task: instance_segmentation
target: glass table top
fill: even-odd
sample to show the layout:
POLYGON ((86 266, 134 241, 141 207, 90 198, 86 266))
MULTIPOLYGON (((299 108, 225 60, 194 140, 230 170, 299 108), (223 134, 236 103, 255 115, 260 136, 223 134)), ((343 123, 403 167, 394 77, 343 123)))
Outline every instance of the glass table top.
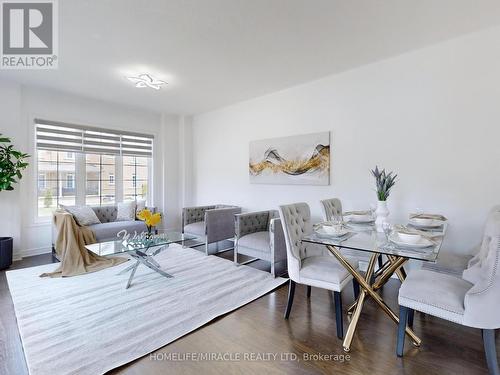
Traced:
POLYGON ((183 245, 187 242, 191 242, 197 240, 196 236, 185 234, 178 232, 162 232, 151 237, 153 238, 147 238, 143 235, 133 236, 122 238, 113 239, 98 243, 87 245, 85 246, 90 251, 101 256, 139 251, 147 251, 151 249, 162 247, 174 243, 182 244, 183 245))
POLYGON ((349 224, 345 226, 350 232, 344 236, 339 238, 330 235, 313 232, 312 234, 305 236, 302 240, 306 242, 324 245, 332 245, 339 248, 349 249, 395 256, 425 261, 436 261, 443 242, 446 231, 446 224, 436 230, 425 232, 424 236, 430 240, 433 245, 423 248, 416 248, 409 245, 401 246, 397 245, 391 241, 385 233, 380 233, 376 231, 374 225, 355 225, 349 224))

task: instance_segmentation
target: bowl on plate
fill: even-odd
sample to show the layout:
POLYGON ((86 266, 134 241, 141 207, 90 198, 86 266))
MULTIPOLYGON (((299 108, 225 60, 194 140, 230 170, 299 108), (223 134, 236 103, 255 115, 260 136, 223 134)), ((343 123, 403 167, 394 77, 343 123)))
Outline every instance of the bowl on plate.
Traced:
POLYGON ((348 233, 348 230, 342 225, 323 225, 317 231, 318 234, 323 235, 338 237, 340 237, 348 233))
POLYGON ((337 235, 335 234, 343 233, 344 231, 344 227, 341 225, 328 225, 322 227, 325 233, 328 234, 337 235))
POLYGON ((358 223, 364 223, 371 222, 374 220, 372 216, 370 215, 350 215, 348 219, 349 222, 358 223))
POLYGON ((423 226, 430 226, 434 224, 434 219, 428 218, 416 217, 412 219, 412 223, 413 222, 418 225, 423 226))
POLYGON ((397 232, 398 236, 401 241, 408 244, 416 244, 420 241, 422 237, 420 234, 416 233, 412 233, 406 232, 405 233, 397 232))

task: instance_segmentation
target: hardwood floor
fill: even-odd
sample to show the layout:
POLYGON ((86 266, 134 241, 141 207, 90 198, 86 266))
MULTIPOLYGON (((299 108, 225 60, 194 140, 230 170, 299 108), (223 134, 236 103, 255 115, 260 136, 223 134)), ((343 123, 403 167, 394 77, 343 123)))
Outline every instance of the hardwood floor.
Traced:
MULTIPOLYGON (((282 319, 287 297, 286 285, 233 312, 222 317, 149 355, 112 371, 111 373, 133 375, 174 373, 183 374, 335 374, 423 374, 427 375, 464 374, 487 374, 479 330, 469 329, 432 317, 416 313, 414 328, 423 341, 421 348, 415 348, 407 341, 404 359, 397 358, 395 354, 396 326, 377 307, 372 301, 367 302, 359 323, 350 354, 343 352, 341 342, 336 336, 333 300, 331 294, 324 290, 313 288, 311 298, 307 300, 305 287, 298 285, 289 321, 282 319), (199 355, 213 352, 214 360, 207 360, 203 358, 187 359, 188 355, 199 355), (223 356, 232 356, 227 360, 219 360, 223 356), (327 358, 310 357, 319 355, 331 357, 327 358)), ((0 374, 27 375, 27 370, 12 303, 4 272, 0 272, 0 374)), ((27 258, 14 263, 11 269, 28 267, 52 262, 48 254, 27 258)), ((399 282, 392 279, 382 290, 383 296, 395 310, 399 282)), ((350 288, 343 293, 344 307, 354 298, 350 288)), ((259 268, 266 268, 263 262, 255 262, 250 265, 259 268)), ((232 253, 227 252, 223 256, 231 259, 232 253)))
MULTIPOLYGON (((19 334, 13 305, 4 271, 0 271, 0 375, 7 375, 28 374, 21 341, 19 334)), ((9 270, 31 267, 52 262, 52 258, 51 254, 37 255, 39 256, 28 257, 13 263, 9 270)))

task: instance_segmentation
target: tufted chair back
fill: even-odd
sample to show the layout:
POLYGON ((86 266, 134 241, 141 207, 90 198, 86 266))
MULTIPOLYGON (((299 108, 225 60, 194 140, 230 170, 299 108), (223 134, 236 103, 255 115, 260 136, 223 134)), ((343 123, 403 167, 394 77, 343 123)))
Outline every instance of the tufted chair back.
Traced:
POLYGON ((235 232, 237 237, 239 238, 251 233, 262 231, 270 231, 270 223, 272 219, 279 217, 278 211, 274 210, 270 210, 266 211, 252 212, 243 214, 235 215, 235 232))
POLYGON ((310 210, 309 206, 305 203, 295 203, 297 204, 284 205, 279 207, 279 211, 284 231, 287 251, 287 260, 288 272, 291 279, 298 282, 299 280, 299 272, 301 265, 301 261, 305 256, 305 249, 302 243, 303 236, 310 234, 313 229, 310 210))
POLYGON ((332 198, 332 199, 321 200, 322 207, 323 209, 324 217, 326 221, 330 221, 335 217, 337 216, 342 217, 342 205, 340 199, 336 198, 332 198))
POLYGON ((208 206, 187 207, 183 208, 182 215, 182 220, 183 226, 194 223, 204 221, 205 219, 205 212, 219 207, 216 205, 210 205, 208 206))
POLYGON ((118 210, 116 205, 104 205, 102 206, 91 206, 91 207, 102 224, 103 223, 113 222, 116 220, 117 214, 117 210, 118 210))
POLYGON ((486 225, 481 246, 482 258, 475 264, 464 271, 463 278, 473 284, 472 288, 466 293, 464 304, 465 309, 464 318, 464 324, 472 327, 484 329, 495 329, 500 328, 500 205, 497 210, 493 210, 490 214, 486 225))
MULTIPOLYGON (((488 254, 488 246, 483 246, 482 242, 478 247, 479 247, 479 251, 477 251, 473 258, 469 260, 468 267, 471 267, 477 263, 482 261, 482 259, 486 257, 488 254)), ((500 212, 500 205, 496 205, 489 211, 484 230, 486 231, 488 226, 491 224, 490 222, 493 216, 498 213, 500 212)))

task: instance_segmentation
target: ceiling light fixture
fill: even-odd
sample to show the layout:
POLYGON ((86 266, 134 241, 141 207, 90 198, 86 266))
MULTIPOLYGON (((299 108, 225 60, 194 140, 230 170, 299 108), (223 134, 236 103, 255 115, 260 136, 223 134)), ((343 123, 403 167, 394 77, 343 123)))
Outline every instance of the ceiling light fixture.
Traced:
POLYGON ((149 74, 142 74, 136 77, 126 77, 129 81, 133 82, 137 88, 144 88, 148 87, 159 91, 162 86, 167 84, 167 82, 157 79, 153 77, 149 74))

